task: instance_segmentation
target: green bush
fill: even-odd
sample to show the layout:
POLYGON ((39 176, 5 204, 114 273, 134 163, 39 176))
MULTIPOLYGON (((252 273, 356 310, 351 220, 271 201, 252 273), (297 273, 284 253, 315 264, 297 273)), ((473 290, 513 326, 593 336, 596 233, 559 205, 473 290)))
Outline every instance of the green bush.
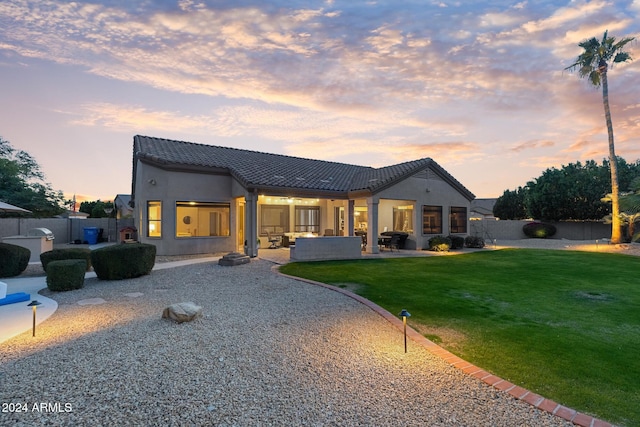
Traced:
POLYGON ((464 243, 467 248, 484 248, 485 246, 485 242, 483 238, 478 236, 467 236, 465 239, 464 243))
POLYGON ((440 236, 435 236, 430 238, 428 242, 429 247, 427 248, 431 251, 442 252, 447 252, 450 250, 452 242, 448 237, 440 236))
POLYGON ((531 222, 523 226, 523 231, 526 236, 532 238, 543 238, 552 237, 556 232, 556 227, 552 224, 537 222, 531 222))
POLYGON ((462 249, 464 246, 464 237, 455 235, 449 235, 448 237, 451 242, 451 249, 462 249))
POLYGON ((83 259, 64 259, 62 260, 51 261, 48 265, 46 281, 48 289, 52 291, 66 291, 83 288, 87 262, 83 259))
POLYGON ((85 260, 86 264, 86 271, 89 271, 91 267, 91 261, 90 256, 91 250, 86 248, 67 248, 63 249, 54 249, 54 250, 41 253, 40 258, 43 269, 46 273, 48 264, 53 261, 73 259, 78 259, 85 260))
POLYGON ((31 251, 27 248, 6 243, 0 243, 0 278, 13 277, 19 275, 27 268, 31 254, 31 251))
POLYGON ((98 278, 102 280, 119 280, 138 277, 150 273, 155 263, 156 249, 154 245, 139 243, 129 243, 109 246, 91 251, 91 261, 95 272, 98 278))

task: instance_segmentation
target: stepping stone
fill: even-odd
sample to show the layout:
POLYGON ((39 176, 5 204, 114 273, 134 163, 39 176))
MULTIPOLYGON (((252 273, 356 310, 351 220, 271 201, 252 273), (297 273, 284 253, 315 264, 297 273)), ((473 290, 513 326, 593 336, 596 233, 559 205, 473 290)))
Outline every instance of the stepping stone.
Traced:
POLYGON ((250 257, 246 255, 235 252, 232 252, 226 255, 225 255, 219 260, 218 264, 222 266, 234 266, 238 265, 250 263, 250 257))
POLYGON ((131 298, 136 298, 144 295, 143 293, 139 292, 136 292, 132 293, 125 293, 124 295, 131 298))

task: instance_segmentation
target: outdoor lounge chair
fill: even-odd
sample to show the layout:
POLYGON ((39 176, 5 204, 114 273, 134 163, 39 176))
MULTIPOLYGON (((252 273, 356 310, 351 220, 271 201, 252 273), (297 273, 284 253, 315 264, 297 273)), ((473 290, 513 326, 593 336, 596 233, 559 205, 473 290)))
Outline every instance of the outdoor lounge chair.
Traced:
POLYGON ((267 231, 268 241, 270 244, 269 249, 275 249, 279 247, 279 245, 280 239, 276 236, 271 236, 271 232, 267 231))

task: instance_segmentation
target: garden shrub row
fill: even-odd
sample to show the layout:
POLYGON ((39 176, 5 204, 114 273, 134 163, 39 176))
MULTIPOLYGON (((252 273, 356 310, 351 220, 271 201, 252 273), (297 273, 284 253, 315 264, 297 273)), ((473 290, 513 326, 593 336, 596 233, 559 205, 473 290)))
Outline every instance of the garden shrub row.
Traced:
POLYGON ((472 248, 482 248, 486 245, 482 237, 474 236, 469 236, 465 237, 454 235, 449 236, 435 236, 429 239, 428 244, 428 248, 430 251, 447 252, 451 249, 462 249, 463 247, 472 248))
POLYGON ((30 250, 21 246, 5 243, 0 243, 0 278, 13 277, 18 275, 25 271, 28 265, 31 254, 30 250))

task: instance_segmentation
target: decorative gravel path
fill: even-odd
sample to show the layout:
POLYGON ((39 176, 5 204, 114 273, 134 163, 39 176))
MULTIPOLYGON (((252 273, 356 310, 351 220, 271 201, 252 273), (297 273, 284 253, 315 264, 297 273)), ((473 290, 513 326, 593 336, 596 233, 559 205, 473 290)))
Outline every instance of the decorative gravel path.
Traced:
MULTIPOLYGON (((402 334, 396 326, 360 302, 332 290, 275 274, 269 261, 254 258, 251 263, 235 267, 220 267, 214 262, 156 271, 138 279, 119 281, 86 280, 84 289, 54 294, 44 290, 60 304, 56 314, 38 326, 38 337, 25 333, 0 344, 0 426, 65 425, 193 425, 238 426, 252 425, 493 426, 572 426, 572 422, 535 407, 519 389, 485 376, 466 362, 451 359, 414 336, 405 355, 402 334), (189 300, 203 307, 203 317, 191 323, 176 324, 160 317, 167 305, 189 300)), ((602 425, 598 420, 574 419, 580 425, 602 425)), ((556 415, 583 415, 565 413, 568 408, 555 407, 556 415)))

